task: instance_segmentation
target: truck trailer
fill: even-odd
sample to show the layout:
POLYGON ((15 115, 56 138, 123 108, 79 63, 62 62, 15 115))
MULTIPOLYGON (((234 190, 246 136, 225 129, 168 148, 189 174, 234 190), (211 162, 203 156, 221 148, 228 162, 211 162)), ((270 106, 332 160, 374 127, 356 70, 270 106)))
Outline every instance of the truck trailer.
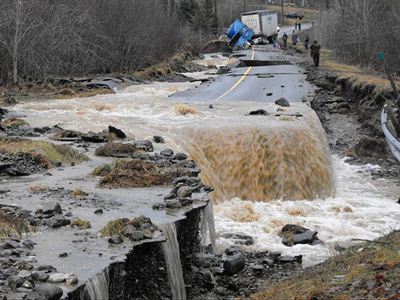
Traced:
POLYGON ((259 42, 272 42, 273 36, 275 34, 279 31, 278 22, 278 14, 276 11, 266 10, 257 10, 259 11, 246 12, 241 15, 241 19, 244 24, 254 31, 254 37, 259 38, 259 42))

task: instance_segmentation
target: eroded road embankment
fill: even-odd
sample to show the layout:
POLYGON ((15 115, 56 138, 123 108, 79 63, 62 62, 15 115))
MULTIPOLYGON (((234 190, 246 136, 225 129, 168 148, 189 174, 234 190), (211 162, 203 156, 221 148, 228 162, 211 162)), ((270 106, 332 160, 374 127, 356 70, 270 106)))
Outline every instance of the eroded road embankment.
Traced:
MULTIPOLYGON (((24 256, 36 252, 40 264, 53 263, 61 273, 58 285, 75 297, 91 292, 93 297, 109 293, 108 297, 147 295, 154 298, 182 294, 185 284, 188 298, 201 298, 206 293, 211 297, 224 299, 235 296, 247 296, 257 290, 265 278, 280 279, 296 273, 302 260, 304 265, 317 264, 332 255, 334 250, 353 244, 353 239, 374 239, 396 227, 399 214, 391 190, 377 190, 369 175, 370 166, 354 167, 337 157, 331 157, 326 136, 317 116, 308 103, 314 96, 313 86, 307 82, 305 72, 296 64, 298 59, 266 47, 258 47, 250 51, 234 54, 242 61, 229 59, 230 67, 224 69, 227 73, 217 77, 203 73, 192 74, 205 82, 154 83, 132 86, 114 95, 104 95, 85 99, 57 100, 22 103, 12 110, 31 125, 24 124, 6 134, 30 136, 36 139, 47 139, 57 133, 59 142, 71 144, 79 153, 84 153, 91 159, 81 165, 59 164, 46 175, 41 174, 21 180, 3 181, 1 186, 4 191, 1 204, 18 204, 33 215, 34 220, 43 213, 44 204, 51 199, 61 202, 62 216, 49 215, 50 223, 63 224, 60 228, 48 228, 47 216, 43 218, 45 229, 34 239, 40 243, 31 252, 25 251, 24 256), (212 209, 195 196, 210 192, 205 186, 211 186, 216 220, 216 256, 211 255, 214 233, 211 222, 202 231, 199 221, 212 219, 212 209), (156 227, 146 218, 136 219, 140 215, 151 218, 153 224, 166 223, 172 226, 162 227, 175 242, 169 245, 170 253, 163 258, 156 227), (109 232, 108 220, 128 218, 112 224, 124 230, 108 238, 99 235, 100 231, 109 232), (78 275, 80 289, 64 285, 69 271, 78 275), (173 186, 160 187, 159 174, 169 175, 173 186), (110 129, 103 131, 107 124, 123 131, 125 137, 109 135, 110 129), (148 178, 156 187, 138 187, 138 178, 148 178), (79 218, 79 226, 91 223, 91 229, 73 228, 67 223, 79 218), (193 207, 192 213, 174 208, 200 203, 200 208, 193 207), (290 239, 290 229, 301 231, 303 239, 290 239), (178 274, 181 280, 168 280, 171 274, 178 274), (114 190, 99 188, 98 184, 109 187, 119 187, 114 190), (139 278, 140 284, 133 287, 130 283, 139 278), (147 242, 135 247, 138 238, 147 242), (85 288, 86 278, 92 278, 89 285, 85 288), (309 229, 290 226, 286 224, 305 226, 309 229), (203 255, 196 255, 200 248, 204 250, 203 255), (199 186, 199 169, 203 186, 199 186), (66 232, 62 243, 57 241, 66 232), (187 169, 190 174, 179 174, 187 169), (174 177, 169 171, 175 168, 174 177)), ((4 285, 5 289, 20 287, 31 278, 13 280, 11 286, 4 285)), ((219 55, 205 58, 222 64, 228 60, 219 55)), ((26 283, 20 293, 30 293, 26 283)), ((47 272, 51 275, 56 271, 48 266, 47 272)), ((19 250, 23 243, 13 244, 19 250)), ((35 275, 37 266, 32 263, 35 275)))

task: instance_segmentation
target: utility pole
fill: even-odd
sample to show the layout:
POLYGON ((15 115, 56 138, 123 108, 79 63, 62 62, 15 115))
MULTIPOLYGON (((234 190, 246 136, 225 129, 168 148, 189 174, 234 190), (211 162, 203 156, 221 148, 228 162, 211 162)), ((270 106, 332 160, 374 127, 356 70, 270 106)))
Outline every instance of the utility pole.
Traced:
POLYGON ((243 12, 246 12, 246 0, 243 0, 243 12))
POLYGON ((282 25, 281 23, 282 26, 284 23, 284 0, 281 0, 281 15, 282 13, 281 20, 282 25))

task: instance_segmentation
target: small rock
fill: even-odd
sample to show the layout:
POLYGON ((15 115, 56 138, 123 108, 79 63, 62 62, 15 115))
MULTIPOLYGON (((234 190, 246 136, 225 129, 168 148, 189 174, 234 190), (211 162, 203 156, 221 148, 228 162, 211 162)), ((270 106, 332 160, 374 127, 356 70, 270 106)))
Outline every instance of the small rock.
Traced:
POLYGON ((234 240, 235 245, 236 244, 249 246, 254 244, 254 239, 250 236, 245 235, 241 234, 230 233, 227 233, 222 235, 222 237, 226 239, 230 239, 234 240))
POLYGON ((268 92, 267 94, 266 92, 266 96, 270 97, 271 96, 274 94, 272 92, 268 92))
POLYGON ((261 265, 252 265, 251 268, 254 272, 258 273, 262 273, 265 269, 265 267, 261 265))
POLYGON ((275 104, 283 107, 290 107, 290 104, 288 100, 284 98, 281 98, 277 100, 276 99, 275 104))
POLYGON ((224 273, 229 275, 233 275, 244 269, 245 265, 245 258, 243 254, 241 253, 237 253, 235 254, 227 257, 225 261, 223 266, 224 270, 224 273))
POLYGON ((192 193, 192 188, 188 186, 184 186, 180 187, 177 191, 177 197, 180 198, 184 198, 191 197, 192 193))
POLYGON ((287 246, 292 246, 298 244, 308 244, 313 245, 314 241, 318 240, 316 231, 312 231, 304 227, 296 225, 289 224, 284 226, 279 234, 282 238, 282 243, 286 245, 287 246))
POLYGON ((65 281, 66 279, 66 274, 62 273, 54 273, 56 274, 51 274, 48 279, 49 282, 54 283, 60 283, 65 281))
POLYGON ((3 249, 15 249, 19 247, 19 243, 15 241, 9 240, 0 245, 0 248, 3 249))
POLYGON ((32 275, 33 280, 43 282, 47 281, 50 275, 44 272, 33 272, 32 275))
POLYGON ((209 104, 209 109, 213 109, 214 108, 213 104, 209 104))
POLYGON ((293 257, 289 256, 281 256, 277 258, 277 262, 282 264, 298 262, 299 263, 303 262, 302 261, 302 255, 297 256, 293 257))
MULTIPOLYGON (((17 294, 18 293, 27 294, 31 292, 31 289, 29 289, 24 287, 20 287, 16 289, 17 294)), ((26 297, 22 297, 22 299, 26 299, 26 297)), ((14 300, 14 298, 12 299, 14 300)))
POLYGON ((163 150, 159 153, 163 156, 166 157, 172 157, 174 154, 173 150, 168 148, 163 150))
POLYGON ((44 283, 46 284, 37 285, 34 289, 34 291, 41 295, 45 296, 47 300, 58 300, 62 297, 63 293, 63 291, 59 286, 52 284, 44 283))
POLYGON ((30 271, 26 270, 23 270, 19 272, 17 276, 20 278, 26 279, 31 277, 32 275, 30 271))
POLYGON ((7 279, 8 285, 11 289, 11 290, 15 291, 18 287, 21 287, 25 280, 24 279, 17 276, 9 276, 7 279))
POLYGON ((123 229, 122 233, 123 233, 124 236, 129 237, 136 231, 135 227, 132 225, 126 225, 123 229))
POLYGON ((61 206, 58 202, 52 201, 44 204, 43 209, 44 210, 42 210, 44 214, 62 214, 62 210, 61 206))
POLYGON ((103 209, 98 209, 94 211, 94 214, 99 215, 103 214, 103 209))
POLYGON ((189 157, 184 153, 177 153, 174 157, 175 161, 176 160, 182 161, 187 159, 189 157))
POLYGON ((118 235, 113 235, 115 236, 110 237, 108 241, 111 244, 115 244, 117 245, 123 243, 123 239, 118 235))
POLYGON ((144 238, 148 239, 152 239, 153 237, 153 233, 152 231, 148 229, 144 229, 143 232, 144 238))
POLYGON ((22 243, 24 247, 25 248, 30 250, 34 249, 34 247, 35 243, 32 241, 28 239, 26 241, 25 239, 22 243))
POLYGON ((112 126, 108 126, 108 130, 110 134, 115 134, 116 137, 120 139, 124 139, 126 138, 126 134, 121 130, 117 128, 112 126))
POLYGON ((144 235, 142 231, 136 230, 130 235, 130 239, 133 241, 139 241, 144 239, 144 235))
POLYGON ((52 266, 50 265, 40 265, 38 268, 39 271, 51 271, 56 269, 52 266))
POLYGON ((152 142, 147 140, 136 140, 135 139, 134 144, 139 150, 142 150, 146 152, 153 152, 154 150, 154 148, 152 142))
POLYGON ((251 116, 255 116, 258 115, 267 116, 268 114, 268 112, 263 109, 257 109, 259 110, 252 111, 248 114, 251 116))
POLYGON ((25 280, 22 285, 22 287, 27 289, 31 289, 33 288, 33 284, 28 280, 25 280))
POLYGON ((59 257, 62 258, 68 257, 68 253, 64 252, 66 253, 63 253, 59 254, 59 257))
POLYGON ((55 229, 58 228, 65 226, 70 225, 71 221, 72 220, 67 219, 65 216, 61 215, 56 215, 55 217, 47 221, 47 225, 50 227, 55 229))
POLYGON ((72 273, 68 274, 67 273, 66 280, 66 284, 69 285, 75 285, 79 282, 78 279, 77 275, 76 275, 72 273))
POLYGON ((164 144, 165 142, 164 138, 160 136, 153 136, 153 141, 158 144, 164 144))
POLYGON ((233 255, 237 253, 240 253, 240 249, 236 246, 232 246, 228 247, 225 251, 225 252, 228 256, 233 255))
POLYGON ((165 200, 165 207, 171 209, 178 209, 182 207, 180 201, 177 199, 169 199, 165 200))

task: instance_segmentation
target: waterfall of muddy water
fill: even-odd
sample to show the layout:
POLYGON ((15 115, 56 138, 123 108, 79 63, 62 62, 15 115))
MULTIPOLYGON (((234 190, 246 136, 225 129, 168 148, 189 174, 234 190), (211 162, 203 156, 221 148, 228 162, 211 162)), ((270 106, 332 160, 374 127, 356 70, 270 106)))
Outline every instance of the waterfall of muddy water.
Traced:
POLYGON ((301 200, 305 199, 312 200, 318 198, 324 198, 332 195, 332 181, 331 160, 325 136, 318 127, 306 126, 286 126, 283 122, 283 126, 275 127, 262 126, 254 127, 244 126, 227 128, 197 129, 189 130, 186 134, 189 152, 194 160, 198 163, 202 171, 201 175, 206 184, 212 186, 215 190, 212 195, 214 202, 221 201, 235 197, 246 200, 261 201, 268 201, 280 199, 301 200))
POLYGON ((209 202, 209 203, 205 208, 202 213, 201 217, 200 230, 201 242, 201 246, 203 247, 202 251, 205 252, 205 248, 209 245, 211 245, 212 254, 215 254, 216 246, 216 235, 215 224, 213 207, 212 202, 209 202))
POLYGON ((176 228, 174 223, 170 223, 168 224, 160 224, 159 226, 163 233, 166 239, 166 242, 162 243, 162 247, 166 263, 167 269, 168 278, 171 290, 172 295, 172 299, 186 300, 185 282, 184 284, 182 267, 181 263, 179 246, 177 238, 177 233, 176 228))
POLYGON ((93 278, 92 278, 88 280, 83 291, 83 295, 82 299, 89 300, 100 300, 98 299, 104 300, 108 300, 109 298, 109 276, 108 269, 107 269, 93 278))

